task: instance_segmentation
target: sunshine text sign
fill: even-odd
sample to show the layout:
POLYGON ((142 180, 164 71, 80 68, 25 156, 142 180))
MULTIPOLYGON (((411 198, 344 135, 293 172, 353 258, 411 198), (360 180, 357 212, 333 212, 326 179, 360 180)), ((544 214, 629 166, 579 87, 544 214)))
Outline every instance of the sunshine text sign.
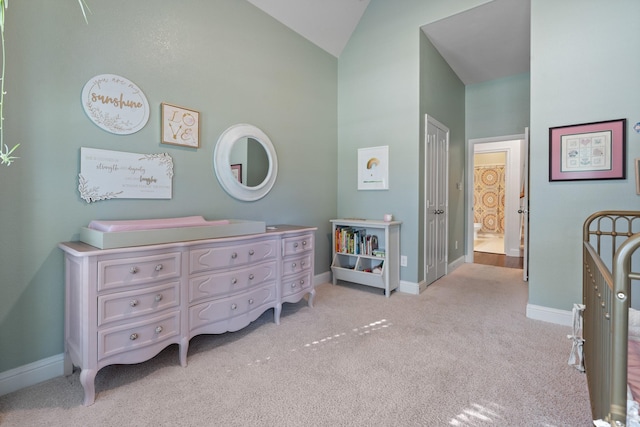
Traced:
POLYGON ((82 105, 87 116, 99 127, 114 134, 132 134, 143 128, 149 119, 149 105, 144 93, 134 83, 123 77, 111 74, 103 74, 94 77, 85 84, 82 93, 82 105))

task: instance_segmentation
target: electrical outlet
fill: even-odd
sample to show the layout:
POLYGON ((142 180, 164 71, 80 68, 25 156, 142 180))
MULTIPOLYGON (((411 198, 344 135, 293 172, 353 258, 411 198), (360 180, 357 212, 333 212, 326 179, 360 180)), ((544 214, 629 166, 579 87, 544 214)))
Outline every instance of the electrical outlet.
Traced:
POLYGON ((401 261, 400 259, 401 265, 402 267, 406 267, 407 265, 407 256, 405 255, 401 255, 401 261))

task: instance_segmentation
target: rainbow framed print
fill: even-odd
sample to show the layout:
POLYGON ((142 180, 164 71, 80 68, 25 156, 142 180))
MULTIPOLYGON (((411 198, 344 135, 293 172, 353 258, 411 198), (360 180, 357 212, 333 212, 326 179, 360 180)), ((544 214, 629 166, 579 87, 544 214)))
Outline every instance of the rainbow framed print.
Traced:
POLYGON ((379 147, 374 147, 358 149, 358 190, 389 190, 388 163, 388 146, 381 146, 379 147))

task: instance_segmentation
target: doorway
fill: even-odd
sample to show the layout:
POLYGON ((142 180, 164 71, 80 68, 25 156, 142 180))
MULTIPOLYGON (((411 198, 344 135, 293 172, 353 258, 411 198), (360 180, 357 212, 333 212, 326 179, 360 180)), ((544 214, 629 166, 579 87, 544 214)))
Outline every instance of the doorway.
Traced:
POLYGON ((506 176, 507 169, 506 165, 507 151, 489 151, 482 149, 482 144, 477 144, 475 148, 474 159, 473 195, 474 257, 478 252, 498 254, 505 254, 505 220, 506 176))
MULTIPOLYGON (((474 225, 474 199, 475 153, 481 153, 490 154, 494 156, 498 153, 504 156, 504 195, 490 194, 492 196, 503 200, 494 200, 497 205, 503 205, 502 212, 492 211, 490 216, 481 218, 479 222, 486 222, 484 230, 503 232, 503 252, 506 257, 522 257, 521 247, 522 233, 521 215, 518 213, 522 186, 522 179, 524 167, 524 147, 525 135, 511 135, 509 136, 469 140, 467 155, 468 159, 467 164, 467 204, 469 208, 467 212, 467 246, 466 262, 474 262, 474 230, 479 227, 474 225)), ((486 174, 495 177, 496 173, 492 172, 486 174)))

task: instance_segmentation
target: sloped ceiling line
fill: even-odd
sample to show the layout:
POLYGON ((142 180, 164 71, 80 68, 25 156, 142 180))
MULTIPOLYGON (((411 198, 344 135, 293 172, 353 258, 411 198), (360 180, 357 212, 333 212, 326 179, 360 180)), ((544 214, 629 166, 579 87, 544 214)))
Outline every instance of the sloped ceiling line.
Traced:
MULTIPOLYGON (((530 0, 494 0, 463 12, 423 26, 422 30, 465 85, 483 82, 530 71, 530 0)), ((252 4, 334 56, 339 57, 369 4, 370 0, 247 0, 252 4)))

